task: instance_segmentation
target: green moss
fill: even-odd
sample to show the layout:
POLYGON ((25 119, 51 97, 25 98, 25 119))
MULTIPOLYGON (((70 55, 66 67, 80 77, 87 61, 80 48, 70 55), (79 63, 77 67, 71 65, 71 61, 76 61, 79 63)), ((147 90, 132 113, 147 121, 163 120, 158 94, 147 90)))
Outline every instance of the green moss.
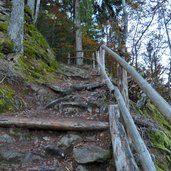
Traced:
MULTIPOLYGON (((36 59, 27 57, 28 56, 22 56, 21 58, 20 56, 18 63, 20 68, 24 74, 25 78, 29 81, 34 81, 39 83, 43 83, 52 80, 54 80, 56 76, 55 77, 56 66, 54 67, 50 66, 41 60, 36 59)), ((56 64, 56 61, 55 62, 56 64)))
POLYGON ((26 7, 25 11, 26 21, 24 27, 25 36, 24 43, 24 54, 23 56, 19 58, 18 65, 19 68, 22 72, 27 80, 32 81, 40 82, 40 83, 54 79, 55 79, 55 71, 57 70, 58 66, 57 62, 54 56, 52 52, 51 54, 50 48, 47 42, 40 32, 39 32, 35 26, 30 20, 30 10, 26 7))
POLYGON ((25 21, 27 21, 27 23, 32 23, 33 21, 32 12, 30 8, 26 5, 24 9, 25 15, 25 21))
POLYGON ((5 3, 5 7, 10 8, 12 7, 12 3, 11 0, 6 0, 5 3))
POLYGON ((14 91, 11 87, 4 84, 1 84, 0 87, 0 112, 9 111, 13 110, 14 104, 14 91))
POLYGON ((5 54, 12 53, 14 48, 14 44, 13 43, 9 38, 5 37, 1 39, 0 42, 0 51, 5 54))
POLYGON ((157 152, 158 154, 156 156, 157 159, 156 164, 159 168, 158 170, 169 170, 170 167, 171 169, 171 140, 165 132, 160 130, 150 130, 146 133, 148 133, 148 136, 153 145, 153 148, 156 148, 158 152, 157 152))
POLYGON ((7 32, 8 26, 8 22, 7 21, 5 22, 0 22, 0 31, 5 32, 7 32))
POLYGON ((155 164, 158 171, 165 171, 169 170, 170 167, 171 169, 171 126, 168 122, 163 116, 157 109, 149 100, 143 109, 139 109, 135 107, 134 108, 134 112, 135 110, 137 114, 138 113, 146 118, 153 120, 158 126, 158 129, 148 129, 147 132, 148 137, 152 145, 151 151, 155 156, 155 164))
POLYGON ((5 57, 5 55, 4 54, 0 52, 0 59, 4 59, 5 57))
POLYGON ((169 139, 167 135, 162 131, 157 130, 155 131, 149 131, 148 134, 150 138, 150 139, 156 147, 158 147, 165 150, 167 152, 171 154, 171 139, 169 139))

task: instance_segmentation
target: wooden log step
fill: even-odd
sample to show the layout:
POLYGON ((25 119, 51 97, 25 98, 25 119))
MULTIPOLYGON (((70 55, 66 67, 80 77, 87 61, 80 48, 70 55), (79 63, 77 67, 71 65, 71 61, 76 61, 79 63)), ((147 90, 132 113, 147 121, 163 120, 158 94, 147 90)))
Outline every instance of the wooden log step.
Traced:
POLYGON ((73 119, 65 118, 61 119, 56 118, 56 120, 49 119, 33 118, 22 118, 6 117, 2 117, 4 118, 0 118, 0 127, 13 127, 13 126, 17 127, 33 129, 53 130, 57 130, 74 131, 80 131, 99 130, 103 130, 108 129, 109 125, 108 122, 94 121, 89 120, 73 119))
POLYGON ((95 83, 85 84, 84 85, 78 84, 73 85, 69 87, 64 88, 60 86, 47 83, 43 83, 43 85, 58 93, 61 93, 66 95, 70 94, 74 91, 89 90, 91 90, 102 87, 103 85, 104 87, 104 83, 96 82, 95 83))

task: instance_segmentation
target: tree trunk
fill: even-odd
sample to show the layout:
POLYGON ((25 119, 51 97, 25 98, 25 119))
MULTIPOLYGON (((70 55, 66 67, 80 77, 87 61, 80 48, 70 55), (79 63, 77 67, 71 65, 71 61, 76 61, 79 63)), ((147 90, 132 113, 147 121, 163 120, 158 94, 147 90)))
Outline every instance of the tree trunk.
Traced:
POLYGON ((169 95, 169 99, 171 99, 171 43, 168 29, 165 15, 164 9, 162 9, 162 13, 164 21, 165 29, 167 37, 168 40, 167 40, 170 52, 170 59, 169 66, 170 64, 169 68, 168 83, 169 95))
POLYGON ((15 52, 19 53, 23 53, 23 45, 24 29, 24 1, 22 0, 12 0, 12 10, 11 15, 10 22, 8 30, 8 34, 10 38, 14 43, 14 48, 15 52))
POLYGON ((82 65, 83 63, 83 56, 82 52, 79 51, 82 51, 82 33, 81 28, 80 13, 80 0, 75 0, 75 22, 76 32, 75 36, 76 44, 76 60, 77 58, 76 63, 78 65, 82 65))
POLYGON ((27 0, 27 4, 31 10, 32 12, 32 17, 34 17, 35 9, 35 0, 27 0))
MULTIPOLYGON (((127 108, 129 109, 129 105, 128 88, 127 76, 127 72, 126 70, 122 68, 122 66, 118 64, 117 67, 117 74, 118 82, 118 86, 124 98, 127 108)), ((122 0, 123 16, 123 28, 124 26, 122 36, 120 44, 121 56, 125 57, 124 56, 126 51, 126 43, 128 31, 128 16, 126 8, 126 4, 125 0, 122 0)))
POLYGON ((39 15, 40 5, 40 1, 42 0, 37 0, 35 12, 34 19, 34 23, 38 22, 37 21, 38 15, 39 15))

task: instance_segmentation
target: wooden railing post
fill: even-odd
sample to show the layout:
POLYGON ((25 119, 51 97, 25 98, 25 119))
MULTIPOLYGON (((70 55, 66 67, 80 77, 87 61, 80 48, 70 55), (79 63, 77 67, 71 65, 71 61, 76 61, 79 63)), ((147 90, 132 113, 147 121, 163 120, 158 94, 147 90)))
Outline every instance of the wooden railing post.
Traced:
POLYGON ((112 92, 113 92, 117 101, 123 117, 126 128, 129 132, 132 140, 135 146, 135 148, 139 155, 139 158, 143 167, 144 170, 147 171, 156 171, 156 169, 151 157, 151 156, 147 148, 138 131, 130 113, 128 109, 122 96, 122 95, 117 87, 113 85, 106 72, 104 67, 101 65, 100 60, 97 56, 97 58, 98 66, 100 67, 102 76, 103 76, 106 83, 111 93, 112 92))
POLYGON ((92 55, 93 65, 93 69, 97 68, 96 67, 96 64, 95 55, 93 51, 92 55))
POLYGON ((100 61, 103 67, 105 68, 105 50, 101 48, 100 47, 99 53, 100 51, 100 55, 99 58, 100 56, 100 61))
POLYGON ((120 90, 122 94, 127 108, 129 109, 129 103, 128 88, 127 73, 127 72, 118 62, 117 65, 117 85, 120 90))
POLYGON ((70 53, 68 53, 68 65, 70 65, 71 64, 70 53))
MULTIPOLYGON (((97 62, 100 58, 99 52, 100 53, 101 52, 97 51, 96 52, 96 60, 97 62)), ((98 64, 98 72, 100 72, 100 68, 98 64)))
POLYGON ((122 58, 117 54, 110 49, 104 45, 101 45, 104 50, 113 57, 116 61, 122 65, 122 66, 132 77, 144 92, 151 100, 159 110, 165 117, 169 122, 170 124, 171 122, 171 107, 157 91, 153 88, 151 86, 137 71, 122 58))
POLYGON ((115 162, 116 170, 119 171, 125 170, 126 171, 137 171, 139 170, 136 163, 130 148, 128 140, 123 126, 119 121, 120 113, 118 105, 109 105, 109 116, 110 130, 112 142, 114 158, 115 162))

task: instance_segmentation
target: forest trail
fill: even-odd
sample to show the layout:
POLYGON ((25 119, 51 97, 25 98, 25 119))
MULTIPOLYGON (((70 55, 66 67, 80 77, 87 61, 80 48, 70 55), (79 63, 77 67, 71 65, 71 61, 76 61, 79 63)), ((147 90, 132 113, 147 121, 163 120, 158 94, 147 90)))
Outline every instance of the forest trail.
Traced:
MULTIPOLYGON (((24 128, 16 127, 13 123, 11 127, 5 128, 0 127, 0 151, 1 161, 0 170, 5 171, 20 171, 82 171, 111 171, 115 170, 112 157, 112 149, 109 129, 103 128, 100 130, 92 130, 95 128, 85 131, 86 130, 75 131, 71 128, 65 127, 65 129, 50 130, 38 129, 34 129, 34 124, 31 130, 27 128, 26 124, 21 124, 24 128)), ((78 67, 61 64, 57 74, 58 80, 51 82, 38 85, 28 84, 17 87, 20 94, 20 88, 23 86, 30 94, 19 101, 19 105, 27 107, 23 110, 19 110, 15 113, 9 113, 1 114, 1 121, 10 120, 12 121, 20 119, 24 119, 32 121, 32 122, 40 120, 44 122, 53 121, 57 121, 61 120, 65 123, 66 120, 77 122, 76 128, 77 127, 89 121, 100 121, 100 123, 108 123, 108 105, 110 102, 114 103, 114 99, 110 98, 107 88, 104 84, 97 70, 89 68, 90 66, 85 65, 80 68, 78 67)))

